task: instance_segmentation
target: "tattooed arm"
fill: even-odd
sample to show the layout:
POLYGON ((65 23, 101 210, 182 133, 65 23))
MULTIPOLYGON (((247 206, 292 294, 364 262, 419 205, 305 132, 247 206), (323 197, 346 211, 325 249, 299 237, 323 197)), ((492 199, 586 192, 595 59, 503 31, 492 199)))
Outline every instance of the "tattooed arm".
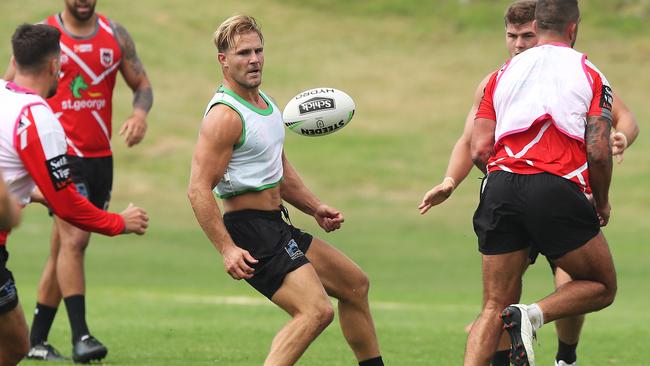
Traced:
POLYGON ((596 206, 596 209, 600 217, 601 226, 605 226, 609 219, 611 208, 609 202, 608 195, 612 174, 612 152, 610 142, 610 136, 611 122, 608 118, 597 116, 591 116, 587 118, 587 123, 585 133, 585 138, 588 166, 589 164, 589 180, 596 206))
POLYGON ((153 104, 153 93, 151 85, 145 71, 142 63, 137 54, 134 42, 127 30, 118 23, 113 23, 114 30, 122 51, 122 62, 120 69, 121 73, 129 87, 133 90, 134 95, 133 102, 133 112, 120 129, 119 134, 124 136, 126 144, 130 147, 139 143, 144 137, 147 128, 146 117, 153 104))

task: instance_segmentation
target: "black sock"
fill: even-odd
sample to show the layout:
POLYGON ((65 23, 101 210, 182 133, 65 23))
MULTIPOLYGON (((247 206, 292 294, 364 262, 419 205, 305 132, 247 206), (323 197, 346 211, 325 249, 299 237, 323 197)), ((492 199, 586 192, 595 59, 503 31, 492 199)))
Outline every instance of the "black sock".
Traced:
POLYGON ((381 356, 374 358, 359 362, 359 366, 384 366, 384 364, 381 356))
POLYGON ((558 339, 558 351, 556 355, 556 360, 559 361, 561 360, 569 364, 576 362, 577 357, 576 355, 577 343, 573 345, 569 345, 565 343, 558 339))
POLYGON ((30 341, 31 347, 47 341, 48 335, 54 320, 58 308, 37 303, 30 333, 30 341))
POLYGON ((72 342, 74 343, 81 339, 82 336, 89 334, 89 332, 85 316, 85 299, 84 295, 73 295, 64 299, 72 332, 72 342))
POLYGON ((494 355, 491 361, 491 366, 510 366, 510 360, 509 358, 510 350, 500 350, 502 351, 497 351, 494 355))

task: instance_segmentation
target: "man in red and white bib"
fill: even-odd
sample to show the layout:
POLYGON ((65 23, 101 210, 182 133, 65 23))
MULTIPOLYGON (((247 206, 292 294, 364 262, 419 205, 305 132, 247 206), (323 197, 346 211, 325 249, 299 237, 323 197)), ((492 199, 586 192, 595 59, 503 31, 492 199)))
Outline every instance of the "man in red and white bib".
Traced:
POLYGON ((480 202, 474 217, 474 225, 483 259, 484 307, 468 338, 464 365, 487 365, 496 347, 501 326, 505 324, 512 341, 511 360, 514 365, 534 365, 532 342, 535 331, 545 323, 569 316, 600 310, 613 302, 616 291, 616 278, 609 248, 600 228, 608 223, 610 208, 608 196, 612 165, 609 138, 611 124, 612 92, 607 80, 584 55, 572 49, 577 34, 579 11, 576 0, 539 0, 536 9, 536 23, 539 45, 514 57, 489 78, 476 118, 472 138, 472 157, 476 165, 487 174, 482 189, 480 202), (528 263, 528 253, 531 245, 578 281, 571 282, 537 303, 530 305, 517 304, 521 291, 521 277, 528 263), (593 194, 593 205, 585 194, 593 194))
MULTIPOLYGON (((150 83, 135 50, 134 42, 124 27, 102 15, 94 12, 96 0, 64 0, 65 6, 63 12, 47 17, 44 23, 61 30, 61 70, 58 91, 47 101, 63 126, 67 137, 68 153, 67 158, 77 190, 99 209, 107 209, 110 201, 113 176, 113 161, 111 148, 112 120, 112 99, 117 73, 120 72, 134 93, 132 114, 120 129, 120 133, 129 147, 141 142, 146 130, 146 117, 152 105, 153 97, 150 83)), ((107 351, 103 345, 90 335, 85 316, 85 283, 83 267, 84 253, 90 238, 90 233, 70 225, 59 217, 55 217, 51 253, 42 275, 39 287, 36 309, 30 336, 33 349, 28 358, 45 359, 56 359, 54 350, 47 342, 47 336, 62 297, 65 303, 72 330, 73 358, 80 361, 103 358, 107 351)))
MULTIPOLYGON (((148 219, 145 210, 130 205, 121 215, 107 212, 96 207, 80 194, 71 183, 70 174, 66 153, 67 147, 64 130, 44 98, 54 94, 58 82, 60 51, 59 45, 60 31, 46 24, 19 26, 11 39, 14 55, 12 63, 16 68, 15 82, 0 81, 0 170, 10 193, 23 205, 28 204, 36 185, 53 212, 63 220, 81 229, 111 235, 133 233, 144 234, 148 219)), ((26 324, 11 272, 5 267, 9 256, 6 247, 8 231, 0 231, 0 351, 0 365, 15 365, 26 355, 29 348, 26 324)))

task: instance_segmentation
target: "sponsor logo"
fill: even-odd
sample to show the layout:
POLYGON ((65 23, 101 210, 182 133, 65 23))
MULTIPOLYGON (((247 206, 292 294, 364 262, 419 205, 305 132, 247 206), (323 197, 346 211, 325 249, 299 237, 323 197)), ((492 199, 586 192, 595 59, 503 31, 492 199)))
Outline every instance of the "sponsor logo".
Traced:
POLYGON ((334 93, 335 91, 334 89, 328 88, 323 88, 321 89, 314 89, 307 91, 304 92, 300 94, 295 97, 296 100, 315 95, 326 93, 334 93))
POLYGON ((17 298, 17 292, 14 281, 10 277, 0 288, 0 306, 3 306, 9 304, 17 298))
POLYGON ((61 54, 60 58, 60 62, 63 66, 63 64, 67 64, 69 61, 69 56, 65 54, 61 54))
POLYGON ((113 64, 114 58, 114 53, 113 49, 107 48, 100 48, 100 61, 101 65, 108 68, 109 67, 113 64))
POLYGON ((70 170, 67 158, 65 154, 62 154, 46 161, 46 166, 51 180, 54 187, 56 191, 63 189, 71 183, 70 170))
POLYGON ((70 88, 72 92, 73 97, 78 99, 83 97, 82 96, 81 92, 82 90, 86 90, 88 89, 88 85, 85 81, 82 75, 78 74, 72 81, 70 84, 70 88))
POLYGON ((613 99, 612 92, 612 88, 607 85, 602 85, 602 92, 600 102, 600 107, 604 109, 612 110, 613 99))
MULTIPOLYGON (((303 135, 315 136, 332 133, 336 130, 345 126, 345 121, 341 120, 337 124, 330 126, 315 129, 311 129, 301 128, 300 133, 303 135)), ((318 123, 317 121, 317 125, 318 127, 318 123)))
POLYGON ((319 97, 315 97, 304 102, 298 105, 300 115, 319 111, 324 110, 330 110, 335 108, 335 104, 334 99, 330 98, 319 97))
POLYGON ((75 53, 88 53, 93 51, 93 45, 91 44, 75 44, 73 48, 75 53))
POLYGON ((66 110, 70 110, 79 111, 85 109, 93 109, 98 111, 104 109, 108 102, 104 99, 80 99, 76 100, 68 99, 61 102, 61 109, 65 111, 66 110))
POLYGON ((79 194, 86 198, 87 200, 89 197, 89 195, 87 187, 85 183, 74 183, 75 187, 79 194))
POLYGON ((300 250, 295 240, 291 239, 285 247, 285 250, 288 254, 292 260, 294 260, 300 257, 304 256, 303 252, 300 250))

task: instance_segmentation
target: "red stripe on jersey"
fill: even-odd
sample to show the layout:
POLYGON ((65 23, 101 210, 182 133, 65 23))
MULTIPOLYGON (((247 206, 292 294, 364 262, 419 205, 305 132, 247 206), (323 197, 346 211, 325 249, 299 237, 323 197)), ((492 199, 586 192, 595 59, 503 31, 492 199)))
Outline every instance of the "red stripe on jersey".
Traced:
POLYGON ((17 152, 25 168, 44 196, 50 207, 58 217, 84 230, 111 236, 119 234, 124 230, 125 224, 121 215, 107 212, 99 209, 90 203, 87 199, 80 195, 70 181, 69 172, 64 154, 52 158, 48 160, 45 155, 42 138, 46 141, 53 137, 47 135, 43 136, 40 135, 30 107, 28 107, 26 117, 32 122, 18 134, 14 134, 14 143, 17 152))
POLYGON ((112 155, 110 142, 112 131, 112 96, 122 55, 121 49, 115 36, 106 25, 111 23, 108 19, 99 13, 96 32, 88 38, 79 38, 71 37, 62 26, 57 15, 49 16, 45 22, 61 30, 61 74, 56 95, 47 100, 55 113, 60 114, 59 119, 69 139, 76 149, 68 148, 68 154, 86 157, 100 157, 112 155))
POLYGON ((500 170, 508 171, 518 174, 536 174, 545 172, 560 176, 570 180, 579 185, 586 193, 590 193, 588 170, 586 166, 586 152, 584 143, 569 137, 557 128, 550 118, 541 118, 525 131, 504 136, 495 146, 495 155, 488 161, 488 172, 500 170))

